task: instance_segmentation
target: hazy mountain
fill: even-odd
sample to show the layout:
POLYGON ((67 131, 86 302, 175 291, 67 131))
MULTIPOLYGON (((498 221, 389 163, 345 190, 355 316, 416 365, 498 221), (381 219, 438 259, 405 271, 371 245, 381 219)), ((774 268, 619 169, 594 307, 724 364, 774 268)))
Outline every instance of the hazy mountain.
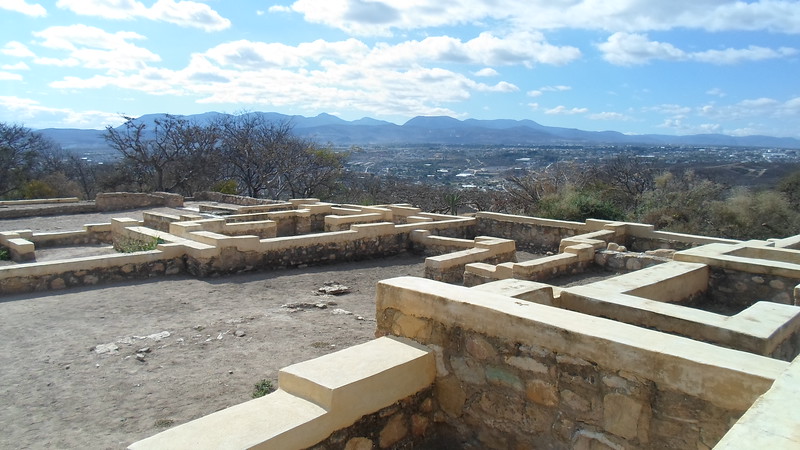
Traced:
MULTIPOLYGON (((333 115, 323 113, 313 117, 266 112, 254 112, 246 114, 261 115, 266 121, 292 124, 297 135, 314 139, 323 144, 329 143, 340 146, 363 145, 441 144, 460 145, 636 145, 748 146, 753 147, 800 148, 800 140, 793 138, 780 138, 765 136, 745 136, 741 137, 715 134, 706 134, 682 136, 658 135, 627 135, 614 131, 587 131, 578 129, 546 126, 531 120, 512 120, 508 119, 488 120, 468 119, 462 121, 448 116, 421 116, 413 118, 401 125, 366 117, 353 121, 347 121, 333 115)), ((45 129, 39 131, 71 151, 109 149, 103 138, 103 131, 72 129, 45 129)), ((209 123, 227 114, 217 112, 206 113, 179 117, 203 123, 209 123)), ((148 114, 137 119, 152 127, 155 120, 165 117, 165 114, 148 114)))

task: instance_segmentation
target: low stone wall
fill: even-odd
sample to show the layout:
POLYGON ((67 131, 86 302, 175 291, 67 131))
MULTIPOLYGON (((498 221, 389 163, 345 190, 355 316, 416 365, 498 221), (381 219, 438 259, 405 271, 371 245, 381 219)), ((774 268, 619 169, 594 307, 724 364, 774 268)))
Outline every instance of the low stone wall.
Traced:
POLYGON ((185 269, 184 261, 182 257, 156 250, 132 254, 108 255, 70 260, 65 260, 21 266, 8 266, 0 267, 0 294, 6 294, 65 289, 70 287, 89 286, 134 279, 141 279, 181 274, 185 269))
POLYGON ((628 272, 640 270, 655 265, 671 261, 672 257, 659 256, 643 253, 607 250, 603 250, 595 252, 594 264, 608 271, 617 272, 628 272))
POLYGON ((432 348, 436 354, 437 370, 435 389, 440 419, 451 426, 474 448, 712 448, 739 416, 763 393, 789 364, 780 361, 723 348, 622 323, 429 280, 403 277, 379 282, 377 298, 378 335, 406 336, 432 348))
POLYGON ((240 404, 165 431, 129 446, 132 450, 155 449, 174 449, 263 448, 286 449, 310 448, 317 449, 396 449, 413 447, 431 437, 436 408, 431 385, 435 375, 435 362, 431 351, 413 342, 384 337, 285 368, 279 372, 279 390, 263 397, 240 404))
MULTIPOLYGON (((475 238, 472 248, 441 255, 428 257, 425 262, 424 277, 430 279, 450 283, 460 284, 464 282, 465 266, 472 263, 499 264, 509 262, 513 263, 516 259, 515 241, 505 239, 480 236, 475 238)), ((428 237, 425 241, 441 242, 442 238, 428 237)))
POLYGON ((58 204, 54 205, 39 205, 35 207, 17 208, 0 208, 0 219, 6 219, 31 217, 91 213, 97 211, 94 201, 86 201, 88 202, 58 204))
POLYGON ((184 199, 181 195, 163 192, 143 193, 116 192, 114 193, 98 193, 95 199, 95 206, 98 211, 112 211, 150 207, 171 207, 173 208, 182 207, 184 199))
POLYGON ((31 205, 49 204, 58 203, 76 203, 80 201, 77 197, 66 197, 62 198, 34 199, 10 200, 0 200, 0 206, 8 206, 31 205))
POLYGON ((35 244, 36 248, 66 247, 73 246, 89 245, 108 244, 112 244, 112 234, 110 224, 89 224, 84 226, 84 231, 64 232, 38 233, 33 233, 29 240, 35 244))
POLYGON ((344 448, 349 450, 374 449, 441 448, 455 448, 447 446, 456 443, 448 441, 443 447, 438 447, 435 442, 443 438, 438 435, 434 418, 435 402, 432 388, 428 388, 415 395, 402 400, 377 412, 364 416, 351 426, 337 431, 323 441, 309 448, 311 450, 339 450, 344 448))
POLYGON ((537 253, 556 252, 562 239, 586 232, 586 227, 584 223, 544 219, 496 213, 479 212, 475 215, 477 222, 476 233, 480 235, 489 235, 514 240, 517 244, 517 249, 537 253))
POLYGON ((235 195, 209 191, 205 191, 195 194, 194 199, 197 201, 212 201, 214 202, 232 204, 241 206, 266 205, 277 203, 275 200, 265 199, 260 199, 251 197, 235 195))
POLYGON ((800 305, 800 299, 794 297, 794 287, 800 285, 799 279, 769 274, 756 274, 718 267, 712 267, 709 279, 709 299, 712 304, 727 306, 733 309, 742 309, 751 305, 760 300, 765 300, 777 303, 791 305, 800 305))

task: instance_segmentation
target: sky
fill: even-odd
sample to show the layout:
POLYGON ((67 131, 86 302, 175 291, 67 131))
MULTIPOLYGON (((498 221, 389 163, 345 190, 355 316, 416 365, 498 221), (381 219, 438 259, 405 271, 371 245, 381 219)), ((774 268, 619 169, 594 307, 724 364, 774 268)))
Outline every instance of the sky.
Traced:
POLYGON ((678 135, 706 133, 800 137, 800 1, 779 0, 351 0, 55 0, 0 0, 0 122, 20 124, 30 128, 101 128, 122 123, 122 116, 137 117, 148 113, 194 114, 213 111, 235 114, 254 110, 313 116, 325 112, 349 120, 370 117, 401 124, 415 116, 445 115, 461 119, 530 119, 545 125, 597 130, 678 135))

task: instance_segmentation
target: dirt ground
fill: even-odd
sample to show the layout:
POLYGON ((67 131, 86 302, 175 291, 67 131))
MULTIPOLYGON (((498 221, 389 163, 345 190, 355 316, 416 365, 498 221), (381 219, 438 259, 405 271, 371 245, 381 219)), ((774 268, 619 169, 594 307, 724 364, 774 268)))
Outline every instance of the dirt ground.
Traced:
MULTIPOLYGON (((375 326, 375 288, 378 280, 405 275, 422 276, 423 258, 406 255, 383 259, 291 270, 282 270, 203 280, 184 276, 43 293, 0 297, 0 368, 0 448, 69 448, 118 449, 170 427, 251 399, 255 384, 264 378, 276 384, 280 368, 373 339, 375 326), (325 282, 337 282, 351 288, 349 293, 339 296, 316 295, 325 282)), ((83 224, 108 222, 112 216, 141 219, 141 211, 0 220, 0 230, 31 229, 36 232, 79 230, 83 224)), ((107 252, 105 245, 44 250, 36 253, 39 261, 107 252)), ((521 260, 537 256, 520 253, 521 260)))
MULTIPOLYGON (((46 293, 0 297, 0 368, 0 424, 0 448, 68 448, 119 449, 167 428, 251 399, 255 384, 264 378, 276 385, 278 369, 372 339, 375 327, 375 286, 379 280, 395 276, 423 274, 423 258, 405 255, 391 258, 294 270, 282 270, 203 280, 183 276, 46 293), (332 280, 349 287, 351 292, 340 296, 317 295, 317 289, 332 280)), ((108 221, 108 215, 84 215, 6 220, 0 221, 0 230, 27 229, 41 231, 81 229, 79 224, 108 221)), ((57 249, 45 259, 76 256, 92 248, 57 249)), ((136 218, 136 211, 110 215, 136 218)))

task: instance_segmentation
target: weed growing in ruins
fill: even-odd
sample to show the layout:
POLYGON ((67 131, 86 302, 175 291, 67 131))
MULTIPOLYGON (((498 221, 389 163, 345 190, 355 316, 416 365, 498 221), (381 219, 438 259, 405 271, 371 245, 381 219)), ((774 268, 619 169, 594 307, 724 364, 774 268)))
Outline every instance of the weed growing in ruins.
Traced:
POLYGON ((10 254, 10 253, 7 248, 0 247, 0 260, 6 261, 11 259, 10 254))
POLYGON ((264 396, 274 391, 274 388, 271 381, 266 379, 262 379, 262 380, 255 384, 255 388, 252 394, 252 398, 259 398, 264 396))
POLYGON ((155 250, 159 244, 166 242, 164 240, 158 237, 154 237, 148 240, 141 240, 124 236, 114 241, 114 249, 119 252, 126 253, 155 250))
POLYGON ((172 426, 176 422, 172 419, 159 419, 155 421, 154 426, 156 428, 167 428, 172 426))

